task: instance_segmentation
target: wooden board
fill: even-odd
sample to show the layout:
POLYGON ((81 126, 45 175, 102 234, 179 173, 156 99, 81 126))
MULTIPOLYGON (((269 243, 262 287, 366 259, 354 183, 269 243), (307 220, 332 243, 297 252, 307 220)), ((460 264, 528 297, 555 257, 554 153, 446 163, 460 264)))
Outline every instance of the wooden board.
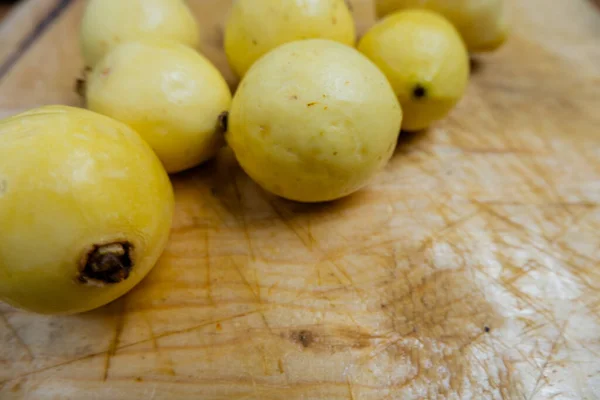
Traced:
MULTIPOLYGON (((443 399, 600 399, 600 14, 594 2, 586 0, 513 0, 514 33, 508 45, 496 54, 477 58, 467 96, 449 118, 424 133, 402 136, 393 160, 368 188, 342 201, 321 205, 299 205, 267 195, 242 173, 227 150, 206 165, 174 177, 177 207, 171 242, 156 268, 135 291, 106 307, 80 316, 41 317, 0 305, 0 399, 443 399)), ((47 103, 80 104, 72 88, 82 66, 77 43, 77 30, 83 2, 75 0, 28 0, 0 25, 0 114, 4 116, 47 103)), ((222 52, 222 27, 230 2, 222 0, 190 1, 206 33, 205 51, 234 87, 235 83, 222 52)), ((361 32, 374 21, 371 1, 354 0, 354 10, 361 32)))

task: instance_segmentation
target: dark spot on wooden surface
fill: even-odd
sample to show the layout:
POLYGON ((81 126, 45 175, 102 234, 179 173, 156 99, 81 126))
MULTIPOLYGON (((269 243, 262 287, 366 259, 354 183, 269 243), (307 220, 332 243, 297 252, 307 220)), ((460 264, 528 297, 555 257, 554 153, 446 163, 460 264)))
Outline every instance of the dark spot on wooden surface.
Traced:
POLYGON ((469 60, 470 64, 470 70, 471 74, 476 74, 480 72, 483 68, 484 65, 482 61, 478 58, 471 56, 469 60))
POLYGON ((304 348, 308 348, 313 343, 315 339, 313 333, 307 330, 299 330, 301 331, 294 332, 292 333, 291 338, 295 341, 301 344, 304 348))
POLYGON ((307 106, 307 107, 311 107, 317 104, 317 102, 310 102, 312 103, 308 103, 307 106))
POLYGON ((296 95, 292 95, 291 97, 290 95, 290 99, 294 100, 298 100, 298 96, 296 95))
POLYGON ((485 326, 484 329, 486 333, 489 333, 491 329, 489 328, 491 327, 485 326))
POLYGON ((258 45, 258 44, 257 40, 253 39, 252 40, 253 45, 258 45))

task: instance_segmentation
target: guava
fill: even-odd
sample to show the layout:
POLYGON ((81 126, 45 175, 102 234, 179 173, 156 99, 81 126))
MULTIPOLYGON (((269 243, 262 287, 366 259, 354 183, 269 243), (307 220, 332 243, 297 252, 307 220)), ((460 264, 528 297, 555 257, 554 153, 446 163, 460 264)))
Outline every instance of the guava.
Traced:
POLYGON ((376 0, 377 13, 380 18, 396 12, 411 9, 427 9, 442 14, 454 24, 460 33, 470 52, 486 52, 495 50, 505 43, 509 33, 508 10, 505 0, 376 0))
POLYGON ((86 110, 60 106, 46 106, 0 121, 0 300, 29 311, 48 314, 66 314, 86 311, 113 301, 133 288, 154 266, 167 243, 173 212, 174 199, 170 181, 159 160, 139 135, 124 124, 86 110))
POLYGON ((225 50, 231 66, 238 76, 242 77, 254 62, 263 55, 280 45, 293 41, 305 39, 319 38, 337 41, 344 44, 353 46, 355 42, 355 26, 353 18, 348 6, 344 0, 238 0, 234 4, 225 28, 225 50))
POLYGON ((380 21, 365 34, 359 43, 358 49, 375 63, 386 75, 399 99, 404 112, 403 129, 413 131, 426 128, 434 122, 446 117, 464 95, 469 81, 469 59, 467 50, 459 34, 453 25, 441 15, 427 10, 408 10, 395 13, 380 21))
POLYGON ((234 97, 228 120, 227 140, 242 168, 263 188, 281 197, 302 202, 319 202, 337 199, 355 192, 367 184, 386 164, 394 151, 402 120, 402 110, 393 90, 383 73, 370 60, 353 48, 330 40, 315 39, 294 42, 280 46, 257 61, 243 79, 234 97))
POLYGON ((200 45, 200 30, 195 18, 184 0, 88 0, 81 23, 80 34, 81 47, 86 67, 91 68, 113 47, 118 44, 134 40, 172 40, 196 48, 200 45))
POLYGON ((224 78, 208 59, 193 49, 179 43, 162 41, 140 41, 122 44, 115 47, 96 65, 87 78, 85 94, 87 107, 91 110, 126 123, 139 133, 152 147, 169 173, 175 173, 195 166, 212 157, 224 143, 219 124, 219 115, 229 109, 231 101, 231 92, 224 78))

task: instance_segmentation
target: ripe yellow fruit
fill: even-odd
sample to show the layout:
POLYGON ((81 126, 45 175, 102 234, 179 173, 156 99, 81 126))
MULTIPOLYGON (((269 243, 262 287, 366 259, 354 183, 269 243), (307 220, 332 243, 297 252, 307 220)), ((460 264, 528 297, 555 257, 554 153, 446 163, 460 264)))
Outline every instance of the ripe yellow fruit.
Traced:
POLYGON ((461 34, 470 52, 479 52, 492 51, 498 48, 506 41, 509 30, 506 5, 504 0, 376 0, 377 12, 378 16, 383 17, 394 12, 409 9, 428 9, 442 14, 454 24, 461 34))
POLYGON ((130 42, 115 47, 93 70, 88 77, 86 92, 87 105, 89 109, 126 123, 139 133, 152 147, 169 173, 174 173, 193 167, 210 158, 216 153, 223 141, 218 122, 219 115, 228 110, 231 102, 231 92, 221 73, 203 56, 191 48, 177 43, 156 41, 152 42, 130 42))
POLYGON ((91 68, 113 47, 118 44, 133 40, 158 39, 172 40, 193 47, 198 47, 200 42, 200 34, 198 24, 184 0, 89 0, 86 6, 81 25, 81 46, 86 66, 91 68))
POLYGON ((469 73, 469 60, 467 51, 458 33, 451 23, 437 13, 424 10, 409 10, 396 13, 381 21, 365 34, 358 46, 359 50, 374 62, 386 75, 399 99, 404 112, 403 129, 411 131, 424 129, 432 123, 445 117, 463 96, 468 83, 469 73))
POLYGON ((282 44, 303 39, 319 38, 332 40, 352 46, 355 42, 355 25, 350 11, 344 0, 321 0, 317 1, 295 0, 237 0, 234 4, 225 32, 225 50, 232 68, 241 78, 256 60, 271 50, 282 44))
POLYGON ((121 123, 85 110, 61 106, 46 106, 0 121, 0 299, 14 306, 39 313, 52 314, 83 312, 103 305, 126 293, 150 271, 166 245, 173 213, 173 194, 168 176, 148 145, 133 130, 121 123))
POLYGON ((402 119, 402 110, 388 81, 378 68, 355 49, 329 40, 314 39, 294 42, 279 47, 256 62, 242 81, 233 101, 229 119, 229 128, 226 138, 243 169, 263 188, 284 198, 305 202, 318 202, 336 199, 352 193, 364 186, 388 161, 394 150, 402 119))

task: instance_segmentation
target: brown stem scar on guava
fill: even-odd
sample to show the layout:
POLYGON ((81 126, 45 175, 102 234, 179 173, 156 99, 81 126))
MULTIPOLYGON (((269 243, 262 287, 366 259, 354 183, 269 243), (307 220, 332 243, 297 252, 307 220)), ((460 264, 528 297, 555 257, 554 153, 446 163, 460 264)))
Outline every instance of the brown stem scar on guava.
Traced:
POLYGON ((131 254, 134 247, 128 242, 117 242, 101 245, 94 245, 90 251, 85 254, 80 263, 80 272, 77 280, 81 283, 95 285, 101 285, 118 283, 125 280, 129 277, 131 270, 134 266, 131 254))
POLYGON ((413 94, 414 98, 419 99, 420 99, 426 96, 427 94, 427 89, 423 86, 421 84, 417 84, 413 89, 413 94))
POLYGON ((219 126, 223 133, 227 132, 228 130, 228 123, 229 115, 228 111, 224 111, 219 115, 218 120, 219 126))
POLYGON ((78 95, 82 98, 86 98, 86 80, 82 78, 77 78, 76 81, 75 86, 75 90, 78 95))
POLYGON ((81 78, 77 78, 75 84, 75 90, 76 92, 80 97, 85 99, 86 95, 87 85, 87 79, 92 70, 90 67, 85 67, 83 71, 82 72, 82 76, 81 78))

